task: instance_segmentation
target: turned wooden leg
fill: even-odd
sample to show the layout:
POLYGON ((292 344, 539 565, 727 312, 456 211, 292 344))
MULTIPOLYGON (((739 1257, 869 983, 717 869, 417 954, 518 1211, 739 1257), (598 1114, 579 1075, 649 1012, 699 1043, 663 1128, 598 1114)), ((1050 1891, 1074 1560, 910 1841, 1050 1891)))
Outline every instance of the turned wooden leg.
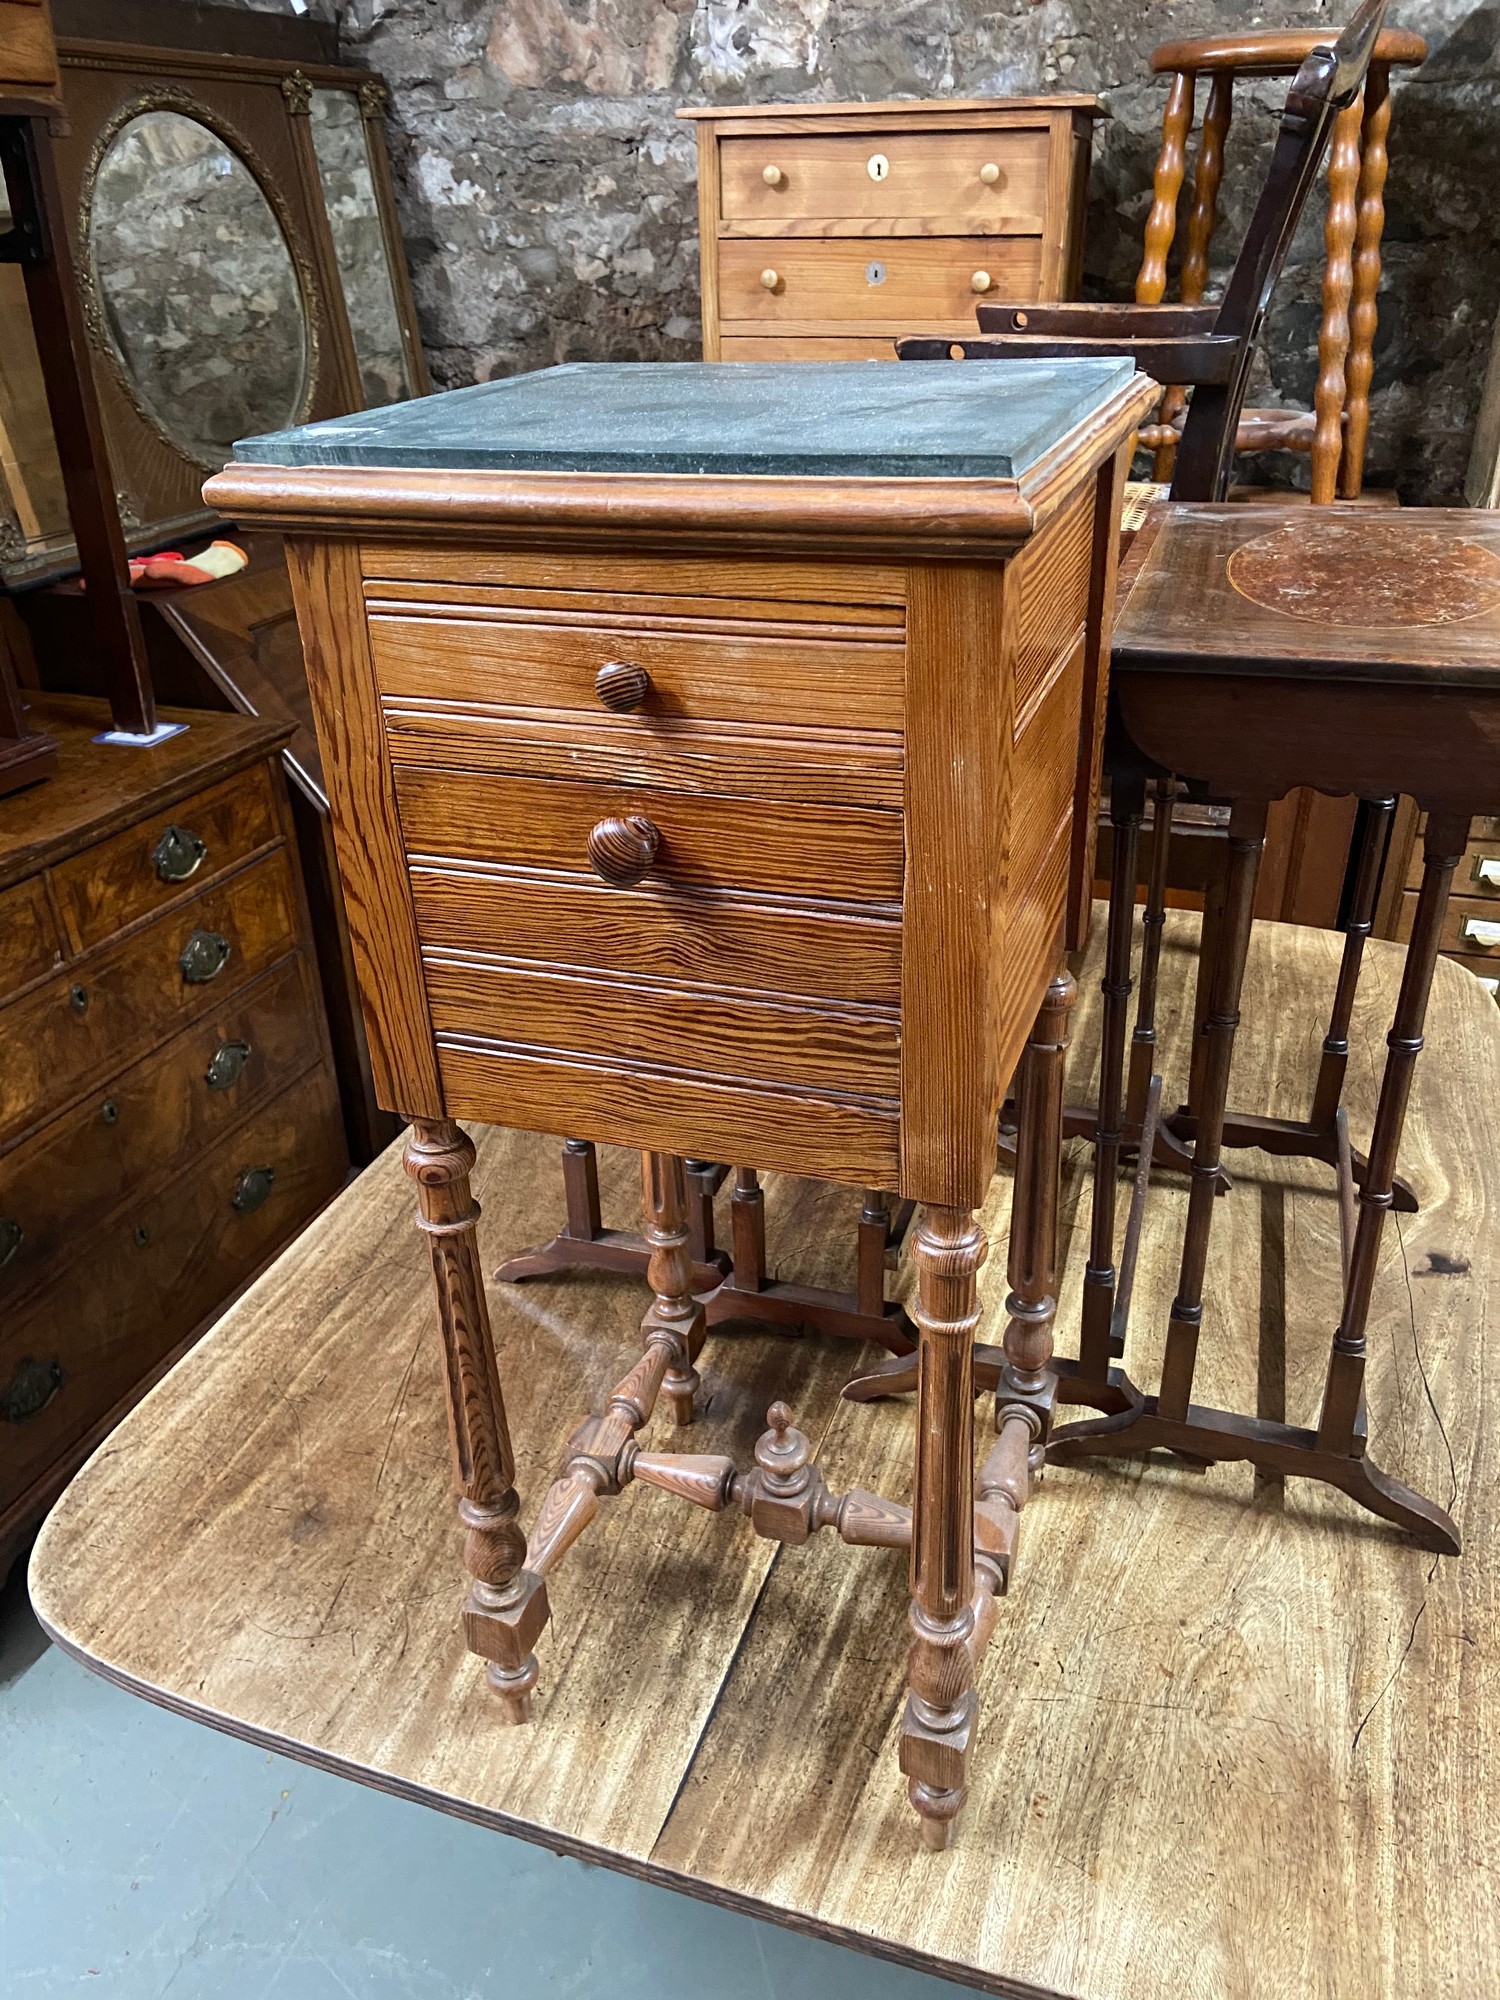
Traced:
POLYGON ((764 1288, 766 1280, 764 1197, 757 1171, 751 1168, 736 1168, 731 1200, 732 1278, 736 1291, 758 1292, 764 1288))
POLYGON ((996 1397, 996 1429, 1015 1417, 1029 1427, 1032 1475, 1040 1473, 1057 1382, 1050 1370, 1056 1309, 1057 1257, 1065 1061, 1078 985, 1065 967, 1052 979, 1027 1045, 1021 1081, 1017 1166, 1008 1259, 1007 1324, 1003 1340, 1006 1359, 996 1397))
POLYGON ((1366 939, 1371 935, 1381 872, 1396 804, 1395 797, 1360 800, 1357 825, 1355 870, 1338 981, 1318 1071, 1309 1123, 1319 1132, 1332 1131, 1342 1095, 1349 1054, 1348 1036, 1366 939))
POLYGON ((1347 1454, 1362 1449, 1361 1409, 1366 1355, 1366 1327, 1385 1216, 1393 1201, 1396 1163, 1417 1056, 1422 1049, 1424 1022, 1454 870, 1468 843, 1469 819, 1430 813, 1424 835, 1424 871, 1393 1022, 1365 1178, 1358 1197, 1358 1215, 1339 1325, 1334 1338, 1318 1431, 1318 1448, 1347 1454))
POLYGON ((966 1796, 966 1772, 975 1726, 975 1609, 972 1343, 979 1316, 977 1274, 988 1245, 970 1209, 930 1206, 922 1214, 914 1241, 918 1281, 919 1368, 914 1503, 910 1572, 912 1642, 908 1660, 909 1693, 900 1728, 899 1760, 928 1847, 946 1848, 966 1796))
POLYGON ((892 1214, 889 1195, 879 1190, 866 1189, 864 1193, 858 1235, 856 1295, 858 1312, 876 1319, 884 1313, 887 1254, 892 1229, 892 1214))
POLYGON ((1154 781, 1151 863, 1142 922, 1142 949, 1135 1028, 1131 1037, 1125 1118, 1130 1131, 1139 1133, 1156 1056, 1156 1004, 1161 949, 1165 923, 1166 891, 1176 787, 1175 778, 1167 777, 1154 781))
POLYGON ((1251 929, 1256 884, 1265 837, 1266 802, 1244 800, 1234 805, 1230 821, 1224 903, 1207 980, 1207 1009, 1203 1024, 1202 1095, 1197 1119, 1188 1214, 1178 1285, 1169 1323, 1158 1406, 1163 1417, 1186 1419, 1191 1399, 1212 1213, 1219 1177, 1222 1136, 1234 1039, 1251 929))
POLYGON ((1124 1104, 1123 1085, 1128 1003, 1132 988, 1131 956, 1139 831, 1144 811, 1144 779, 1111 775, 1112 861, 1104 975, 1098 1113, 1095 1141, 1090 1249, 1084 1275, 1080 1343, 1080 1377, 1089 1384, 1105 1384, 1111 1357, 1109 1333, 1116 1280, 1113 1252, 1116 1214, 1116 1189, 1123 1138, 1124 1104))
POLYGON ((528 1720, 530 1692, 539 1675, 533 1647, 549 1616, 545 1583, 525 1569, 527 1543, 519 1525, 513 1454, 499 1381, 476 1238, 479 1209, 472 1197, 469 1176, 476 1155, 471 1140, 452 1120, 413 1120, 405 1147, 404 1166, 417 1188, 419 1225, 428 1238, 444 1352, 451 1445, 460 1516, 466 1530, 464 1560, 472 1581, 463 1612, 468 1648, 487 1661, 487 1676, 513 1722, 528 1720))
POLYGON ((693 1262, 689 1247, 686 1177, 682 1160, 674 1155, 652 1151, 642 1155, 644 1235, 651 1251, 647 1276, 655 1296, 643 1323, 643 1336, 649 1343, 664 1332, 672 1336, 673 1355, 661 1387, 679 1427, 690 1425, 694 1417, 694 1398, 701 1380, 694 1364, 702 1346, 706 1325, 703 1308, 693 1294, 693 1262))

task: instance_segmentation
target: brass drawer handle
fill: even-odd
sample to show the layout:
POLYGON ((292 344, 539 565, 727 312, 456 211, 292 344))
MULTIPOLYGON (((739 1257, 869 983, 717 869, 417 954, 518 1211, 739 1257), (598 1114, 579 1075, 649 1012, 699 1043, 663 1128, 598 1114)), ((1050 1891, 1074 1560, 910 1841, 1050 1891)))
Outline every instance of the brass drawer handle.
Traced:
POLYGON ((641 708, 651 688, 650 674, 636 663, 609 660, 598 669, 594 684, 596 696, 604 706, 615 712, 627 713, 641 708))
POLYGON ((775 292, 781 288, 782 282, 778 271, 772 267, 767 267, 761 271, 759 281, 761 286, 768 291, 775 292))
POLYGON ((590 863, 601 880, 611 887, 630 887, 640 882, 652 866, 660 843, 660 831, 649 818, 638 815, 602 819, 591 830, 587 844, 590 863))
POLYGON ((1500 889, 1500 857, 1482 857, 1476 862, 1473 872, 1473 879, 1486 888, 1500 889))
POLYGON ((183 980, 192 984, 204 984, 216 977, 231 955, 231 943, 222 933, 196 928, 181 949, 178 961, 183 980))
POLYGON ((180 882, 192 876, 206 857, 208 850, 203 840, 195 832, 175 824, 169 824, 151 850, 150 857, 159 878, 165 882, 180 882))
POLYGON ((1464 942, 1471 942, 1486 950, 1500 947, 1500 921, 1490 921, 1467 917, 1463 922, 1461 935, 1464 942))
POLYGON ((18 1424, 36 1416, 46 1407, 64 1384, 67 1375, 58 1359, 39 1361, 29 1355, 19 1360, 9 1384, 0 1396, 0 1420, 18 1424))
POLYGON ((24 1230, 18 1221, 8 1217, 0 1217, 0 1268, 4 1268, 18 1253, 24 1240, 24 1230))
POLYGON ((762 169, 762 181, 768 186, 774 188, 784 185, 786 178, 785 174, 781 168, 773 164, 769 164, 762 169))
POLYGON ((252 1054, 251 1044, 242 1040, 225 1040, 216 1049, 205 1071, 205 1083, 210 1090, 224 1090, 232 1087, 242 1074, 252 1054))
POLYGON ((236 1180, 230 1204, 237 1213, 245 1214, 253 1212, 263 1205, 271 1192, 275 1176, 273 1168, 267 1166, 257 1166, 243 1169, 236 1180))
POLYGON ((992 282, 991 274, 986 270, 981 269, 973 272, 970 282, 971 290, 977 294, 985 293, 991 288, 992 282))

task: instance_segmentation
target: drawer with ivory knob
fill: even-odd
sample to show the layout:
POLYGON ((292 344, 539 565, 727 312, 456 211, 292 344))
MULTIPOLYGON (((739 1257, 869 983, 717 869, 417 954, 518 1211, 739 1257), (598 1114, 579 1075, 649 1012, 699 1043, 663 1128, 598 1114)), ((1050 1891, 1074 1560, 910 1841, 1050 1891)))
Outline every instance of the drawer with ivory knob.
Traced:
POLYGON ((873 322, 889 328, 893 339, 906 332, 941 331, 963 322, 973 331, 975 306, 985 299, 1032 299, 1037 297, 1041 262, 1040 240, 1033 236, 959 239, 918 237, 874 241, 846 238, 723 241, 719 255, 720 306, 723 331, 795 325, 805 332, 839 333, 873 322))
POLYGON ((967 131, 725 138, 721 152, 721 215, 726 223, 745 233, 758 227, 775 234, 1041 234, 1046 209, 1048 144, 1045 130, 967 131))

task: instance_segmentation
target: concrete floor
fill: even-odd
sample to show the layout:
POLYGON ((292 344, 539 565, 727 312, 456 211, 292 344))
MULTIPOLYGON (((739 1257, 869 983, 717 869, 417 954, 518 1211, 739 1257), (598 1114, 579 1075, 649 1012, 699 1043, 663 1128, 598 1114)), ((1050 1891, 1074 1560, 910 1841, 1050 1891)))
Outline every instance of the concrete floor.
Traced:
POLYGON ((961 1989, 541 1849, 277 1757, 156 1708, 88 1673, 46 1642, 28 1606, 21 1563, 0 1595, 0 1992, 6 2000, 54 2000, 77 1991, 126 2000, 487 2000, 499 1995, 649 2000, 942 2000, 961 1989))

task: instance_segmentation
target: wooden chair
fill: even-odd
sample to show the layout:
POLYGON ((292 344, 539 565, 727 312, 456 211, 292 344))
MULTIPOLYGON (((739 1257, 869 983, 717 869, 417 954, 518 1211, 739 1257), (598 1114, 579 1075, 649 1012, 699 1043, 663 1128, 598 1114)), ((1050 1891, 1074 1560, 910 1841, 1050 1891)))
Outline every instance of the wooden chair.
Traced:
MULTIPOLYGON (((1312 500, 1355 499, 1362 491, 1380 271, 1392 66, 1414 66, 1426 59, 1427 43, 1413 32, 1391 28, 1379 33, 1362 92, 1336 116, 1329 153, 1325 264, 1318 346, 1319 368, 1313 412, 1255 408, 1240 413, 1234 447, 1240 452, 1282 449, 1311 453, 1312 500)), ((1209 79, 1178 284, 1183 303, 1198 304, 1204 296, 1236 81, 1294 76, 1321 40, 1315 33, 1250 32, 1239 36, 1168 42, 1153 52, 1151 70, 1171 76, 1135 300, 1156 305, 1164 296, 1200 76, 1209 79)), ((1155 479, 1169 479, 1185 404, 1185 386, 1168 388, 1157 423, 1143 432, 1142 442, 1155 448, 1155 479)))
MULTIPOLYGON (((1219 305, 1076 303, 979 307, 982 334, 960 342, 916 336, 897 343, 900 360, 981 360, 1120 355, 1158 378, 1191 386, 1172 475, 1172 499, 1215 502, 1225 497, 1254 345, 1271 293, 1337 120, 1359 100, 1388 0, 1365 0, 1334 46, 1313 48, 1297 72, 1286 100, 1270 170, 1223 298, 1219 305)), ((1119 722, 1114 696, 1104 758, 1109 775, 1114 838, 1105 975, 1099 1105, 1070 1108, 1065 1130, 1094 1139, 1098 1166, 1090 1253, 1084 1289, 1084 1342, 1119 1347, 1119 1296, 1129 1297, 1129 1281, 1114 1266, 1115 1190, 1121 1153, 1135 1143, 1159 1164, 1188 1168, 1203 1077, 1197 1059, 1187 1107, 1161 1127, 1148 1107, 1155 1040, 1154 1005, 1162 928, 1165 854, 1175 792, 1173 774, 1143 757, 1119 722), (1147 909, 1136 1045, 1128 1097, 1112 1049, 1123 1053, 1128 1024, 1138 844, 1148 782, 1155 787, 1157 837, 1147 909)), ((1348 1053, 1348 1032, 1364 943, 1370 932, 1381 856, 1395 800, 1380 800, 1370 810, 1332 1015, 1310 1119, 1289 1121, 1228 1113, 1221 1141, 1337 1163, 1340 1131, 1337 1110, 1348 1053)), ((861 1400, 911 1388, 911 1364, 898 1357, 861 1375, 844 1393, 861 1400)), ((1212 900, 1205 914, 1205 963, 1210 963, 1220 914, 1212 900)), ((975 1381, 988 1382, 998 1372, 999 1356, 979 1350, 975 1381)), ((1200 1015, 1209 1003, 1206 978, 1200 982, 1200 1015)), ((1409 1189, 1401 1188, 1397 1205, 1414 1206, 1409 1189)))

